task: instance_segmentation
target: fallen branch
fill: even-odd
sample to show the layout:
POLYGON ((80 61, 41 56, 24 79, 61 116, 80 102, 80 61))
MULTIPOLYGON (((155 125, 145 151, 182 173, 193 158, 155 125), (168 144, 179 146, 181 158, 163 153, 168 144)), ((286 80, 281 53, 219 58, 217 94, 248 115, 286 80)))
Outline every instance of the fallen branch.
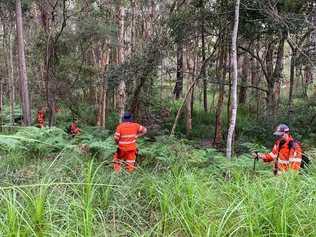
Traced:
POLYGON ((186 94, 181 106, 178 111, 176 117, 171 131, 170 136, 173 136, 175 131, 176 127, 178 121, 183 108, 186 103, 188 97, 194 86, 198 80, 199 79, 195 79, 190 86, 189 89, 186 94))

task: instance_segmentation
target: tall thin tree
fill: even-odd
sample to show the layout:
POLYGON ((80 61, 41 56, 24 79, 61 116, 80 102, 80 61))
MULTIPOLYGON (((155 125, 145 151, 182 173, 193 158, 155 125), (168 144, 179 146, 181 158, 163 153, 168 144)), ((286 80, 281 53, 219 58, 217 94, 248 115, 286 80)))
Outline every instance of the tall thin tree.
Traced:
POLYGON ((233 75, 233 83, 231 91, 232 105, 231 117, 229 129, 227 139, 227 144, 226 155, 228 159, 231 159, 232 153, 232 147, 234 131, 235 131, 237 112, 237 93, 238 75, 238 71, 237 50, 237 40, 238 32, 239 20, 239 16, 240 0, 236 0, 235 13, 234 28, 232 36, 232 53, 233 75))
POLYGON ((18 66, 19 70, 20 90, 21 100, 23 117, 24 125, 27 126, 31 125, 31 110, 29 97, 28 84, 26 67, 25 56, 24 47, 23 26, 22 13, 21 4, 21 0, 16 0, 16 23, 18 51, 18 66))

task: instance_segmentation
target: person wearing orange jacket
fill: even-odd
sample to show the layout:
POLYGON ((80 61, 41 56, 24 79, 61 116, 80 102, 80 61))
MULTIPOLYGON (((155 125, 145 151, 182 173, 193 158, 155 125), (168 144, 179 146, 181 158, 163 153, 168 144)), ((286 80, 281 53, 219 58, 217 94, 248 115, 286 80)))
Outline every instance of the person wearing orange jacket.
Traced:
POLYGON ((73 137, 80 134, 81 131, 79 127, 78 126, 78 121, 77 119, 73 119, 73 121, 69 127, 68 133, 73 137))
POLYGON ((142 136, 146 134, 147 130, 145 127, 137 123, 133 122, 132 114, 128 112, 125 112, 122 118, 122 122, 117 126, 116 131, 114 135, 115 142, 117 143, 118 147, 117 151, 114 155, 113 159, 114 169, 116 173, 120 172, 121 168, 121 164, 124 163, 127 171, 130 173, 135 170, 135 164, 137 153, 137 147, 136 142, 137 138, 142 136))
POLYGON ((277 138, 273 147, 272 152, 265 154, 258 154, 258 158, 262 159, 265 162, 274 162, 274 168, 273 170, 275 175, 279 175, 289 170, 299 171, 301 166, 302 158, 302 149, 301 144, 292 137, 289 132, 290 131, 289 127, 285 124, 278 125, 274 134, 277 138))
POLYGON ((46 111, 44 107, 40 109, 39 109, 37 113, 37 119, 38 127, 40 128, 44 128, 45 124, 45 113, 46 111))

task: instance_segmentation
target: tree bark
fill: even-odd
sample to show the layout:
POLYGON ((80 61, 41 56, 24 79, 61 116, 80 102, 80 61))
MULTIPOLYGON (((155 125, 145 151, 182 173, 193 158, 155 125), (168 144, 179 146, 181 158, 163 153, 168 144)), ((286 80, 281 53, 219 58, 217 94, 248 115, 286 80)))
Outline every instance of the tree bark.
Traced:
POLYGON ((116 99, 117 103, 117 107, 120 118, 120 123, 122 118, 122 117, 125 111, 126 99, 126 88, 125 81, 121 80, 123 81, 120 81, 120 84, 117 91, 117 97, 116 99))
POLYGON ((131 21, 130 32, 131 36, 130 41, 130 53, 131 55, 134 54, 135 50, 135 7, 136 5, 134 0, 130 0, 131 10, 131 21))
MULTIPOLYGON (((201 14, 202 19, 201 20, 201 37, 202 57, 202 61, 204 62, 206 58, 206 54, 205 39, 205 26, 204 7, 204 0, 200 0, 201 14)), ((206 71, 206 67, 203 71, 203 101, 204 111, 206 112, 208 111, 208 107, 207 90, 207 84, 206 71)))
MULTIPOLYGON (((186 131, 188 137, 191 134, 192 130, 192 99, 193 87, 189 92, 187 101, 186 102, 186 131)), ((187 59, 188 77, 188 86, 193 84, 193 83, 195 80, 195 60, 193 55, 190 55, 193 53, 189 51, 188 53, 187 51, 187 59)), ((189 86, 188 89, 189 90, 189 86)))
POLYGON ((232 96, 232 107, 231 118, 227 139, 227 144, 226 155, 228 159, 231 159, 232 153, 232 149, 233 137, 235 129, 237 114, 237 110, 238 106, 237 101, 237 92, 238 76, 238 72, 237 51, 237 38, 238 34, 239 18, 239 14, 240 0, 236 0, 235 14, 234 27, 232 38, 232 55, 233 71, 233 75, 232 96))
POLYGON ((110 49, 104 51, 102 46, 95 48, 99 52, 93 54, 95 64, 98 68, 98 70, 99 78, 102 83, 100 89, 96 88, 98 92, 99 96, 99 98, 97 98, 97 113, 96 122, 97 126, 104 127, 105 127, 106 123, 107 100, 108 94, 108 83, 107 79, 105 75, 106 70, 109 63, 110 57, 110 49))
POLYGON ((13 44, 14 40, 12 37, 12 33, 13 27, 11 23, 12 22, 7 22, 8 26, 7 28, 4 21, 3 24, 3 49, 5 56, 5 64, 7 69, 7 73, 8 79, 7 79, 9 99, 9 104, 10 124, 13 125, 14 123, 14 117, 15 97, 15 89, 14 76, 13 55, 13 44))
MULTIPOLYGON (((125 14, 125 10, 122 4, 123 4, 121 1, 118 10, 118 25, 119 31, 118 40, 119 44, 118 51, 118 61, 117 59, 118 64, 122 64, 123 63, 125 59, 124 48, 125 42, 124 38, 125 34, 125 24, 124 20, 125 14)), ((126 94, 126 86, 125 81, 121 80, 118 88, 117 95, 117 107, 120 118, 120 122, 125 111, 126 101, 127 101, 126 94)))
POLYGON ((249 57, 246 53, 243 57, 242 68, 241 79, 241 83, 242 87, 240 87, 239 96, 239 103, 241 104, 245 104, 247 99, 247 88, 242 86, 248 84, 249 70, 250 65, 249 64, 249 57))
POLYGON ((9 37, 9 77, 9 95, 10 103, 9 101, 10 113, 10 122, 13 126, 14 123, 15 113, 15 86, 14 71, 13 52, 13 40, 11 37, 11 32, 10 30, 9 37))
POLYGON ((222 35, 222 39, 221 41, 223 45, 219 47, 219 62, 217 66, 217 78, 222 81, 219 82, 221 82, 219 86, 219 93, 216 107, 215 124, 215 129, 214 142, 215 146, 219 146, 222 142, 222 136, 223 138, 222 131, 222 119, 223 103, 224 103, 225 85, 224 87, 227 70, 226 67, 227 67, 226 58, 227 60, 226 52, 226 48, 225 44, 226 40, 223 40, 227 37, 222 35))
POLYGON ((48 1, 39 1, 39 6, 41 13, 41 23, 45 34, 46 42, 46 47, 44 57, 43 77, 45 82, 46 96, 46 100, 48 112, 48 123, 49 127, 53 126, 55 122, 55 114, 56 100, 55 96, 56 90, 56 83, 54 79, 54 69, 56 57, 56 53, 55 46, 56 40, 54 39, 54 35, 52 27, 53 17, 55 10, 52 5, 50 5, 48 1))
POLYGON ((21 0, 16 0, 16 25, 17 35, 18 53, 19 71, 20 89, 22 108, 23 117, 23 121, 25 126, 30 126, 32 121, 31 116, 31 110, 29 96, 28 84, 25 57, 24 47, 23 26, 22 14, 21 5, 21 0))
POLYGON ((273 82, 275 83, 274 94, 274 101, 275 103, 273 107, 273 118, 275 118, 276 114, 277 109, 278 111, 280 100, 280 90, 281 82, 283 75, 282 76, 283 68, 284 48, 284 46, 287 35, 283 34, 280 40, 278 49, 277 54, 277 58, 275 63, 275 67, 273 73, 273 82))
POLYGON ((227 27, 228 23, 225 17, 227 13, 226 14, 228 2, 227 0, 222 0, 224 1, 220 1, 220 10, 224 16, 221 19, 221 23, 224 27, 219 34, 218 40, 219 44, 218 56, 216 70, 216 77, 220 82, 218 99, 216 107, 215 124, 214 146, 220 146, 222 143, 223 134, 222 133, 222 113, 224 104, 225 86, 225 82, 227 71, 227 64, 228 36, 229 32, 227 27))
MULTIPOLYGON (((2 118, 3 103, 3 81, 0 81, 0 117, 2 118)), ((1 127, 2 125, 2 120, 0 125, 1 127)))
MULTIPOLYGON (((310 36, 311 52, 313 60, 316 60, 316 4, 314 1, 313 6, 313 7, 311 15, 312 15, 311 18, 312 31, 310 36)), ((314 71, 316 70, 314 67, 314 71)))
POLYGON ((282 77, 283 65, 284 48, 284 44, 286 39, 286 35, 282 35, 279 41, 279 43, 277 51, 277 57, 275 61, 275 64, 273 59, 274 51, 274 40, 271 41, 268 46, 266 57, 266 75, 265 75, 267 83, 267 117, 273 120, 274 120, 276 116, 278 96, 278 91, 276 87, 276 84, 280 82, 282 77), (273 68, 274 63, 275 66, 273 68))
POLYGON ((178 42, 177 45, 177 69, 176 82, 174 90, 174 94, 176 99, 178 100, 180 97, 182 93, 183 89, 183 44, 182 42, 178 42))
POLYGON ((293 95, 295 71, 296 52, 296 49, 292 48, 291 47, 292 53, 290 64, 290 81, 289 90, 288 107, 288 123, 290 124, 292 112, 293 112, 292 105, 293 99, 293 95))
POLYGON ((304 74, 302 82, 303 82, 302 84, 303 96, 304 98, 308 98, 308 86, 313 82, 313 78, 312 67, 310 65, 306 65, 304 68, 304 74))

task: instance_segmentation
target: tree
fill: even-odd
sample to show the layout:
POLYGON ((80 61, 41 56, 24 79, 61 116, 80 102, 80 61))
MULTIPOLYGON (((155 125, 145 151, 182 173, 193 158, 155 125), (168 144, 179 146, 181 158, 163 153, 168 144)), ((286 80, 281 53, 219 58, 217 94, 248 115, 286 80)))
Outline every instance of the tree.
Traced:
MULTIPOLYGON (((117 51, 118 52, 117 57, 118 57, 117 62, 118 64, 122 64, 125 60, 124 44, 125 40, 125 18, 124 20, 125 14, 125 9, 123 5, 123 2, 119 2, 118 9, 117 7, 118 29, 118 43, 119 45, 117 51)), ((117 106, 119 114, 120 122, 122 118, 125 111, 126 103, 126 85, 124 80, 121 80, 117 89, 117 106)))
POLYGON ((232 149, 233 137, 236 124, 237 110, 237 93, 238 75, 238 71, 237 50, 237 40, 238 32, 239 20, 239 16, 240 0, 236 0, 235 13, 234 28, 232 36, 232 53, 233 75, 233 83, 231 93, 232 91, 232 109, 230 123, 227 139, 227 144, 226 155, 228 159, 231 159, 232 151, 232 149))
POLYGON ((27 75, 27 71, 25 59, 24 45, 23 28, 23 23, 21 5, 21 0, 16 0, 16 27, 17 33, 18 55, 18 62, 20 86, 20 91, 22 108, 23 118, 24 125, 29 126, 30 126, 32 121, 31 116, 31 110, 29 98, 28 82, 27 75))

